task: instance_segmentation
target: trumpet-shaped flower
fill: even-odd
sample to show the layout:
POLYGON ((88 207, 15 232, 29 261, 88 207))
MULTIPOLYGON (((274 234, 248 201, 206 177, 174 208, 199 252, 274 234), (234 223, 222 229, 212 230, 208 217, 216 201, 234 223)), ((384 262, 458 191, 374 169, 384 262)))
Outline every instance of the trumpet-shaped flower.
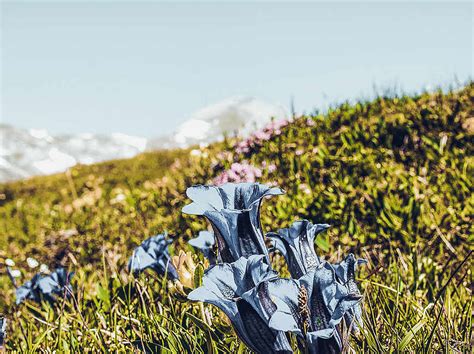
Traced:
POLYGON ((320 262, 314 248, 314 241, 317 235, 327 229, 330 225, 326 224, 313 224, 307 220, 295 221, 290 227, 281 229, 276 233, 268 233, 266 236, 270 238, 274 247, 285 257, 291 275, 294 279, 298 279, 316 267, 320 262))
MULTIPOLYGON (((366 259, 356 259, 354 254, 349 254, 344 260, 337 264, 333 265, 338 281, 342 283, 346 287, 349 292, 353 294, 359 295, 361 294, 355 279, 356 266, 368 263, 366 259)), ((362 327, 362 310, 360 304, 357 304, 346 313, 345 317, 347 322, 352 328, 356 333, 359 332, 359 327, 362 327)))
POLYGON ((129 260, 128 267, 129 271, 135 275, 147 269, 151 269, 160 275, 168 274, 171 279, 177 279, 178 275, 176 269, 171 263, 168 247, 172 240, 166 239, 166 234, 159 234, 149 238, 142 242, 142 244, 135 249, 129 260))
POLYGON ((16 303, 19 304, 26 300, 32 300, 38 302, 45 300, 50 303, 54 303, 58 296, 69 296, 72 292, 72 288, 70 284, 70 280, 74 273, 69 273, 63 268, 58 268, 52 273, 48 275, 37 274, 30 280, 16 290, 16 303))
POLYGON ((264 255, 269 263, 268 254, 260 224, 260 208, 262 200, 265 196, 279 195, 284 193, 281 189, 276 187, 272 188, 258 183, 242 183, 236 184, 228 183, 219 187, 198 185, 187 189, 187 195, 193 202, 183 208, 183 213, 205 216, 212 225, 216 238, 218 250, 218 262, 232 262, 237 260, 241 257, 248 257, 252 255, 264 255))
MULTIPOLYGON (((269 265, 264 262, 264 255, 247 257, 243 257, 232 263, 218 264, 206 271, 203 280, 203 285, 190 293, 187 298, 194 301, 202 301, 217 306, 228 316, 239 338, 252 350, 258 353, 291 353, 292 351, 284 332, 271 329, 249 302, 242 298, 243 294, 253 289, 259 284, 278 278, 278 274, 270 269, 269 265)), ((261 304, 261 309, 272 316, 276 308, 271 300, 261 304)), ((259 292, 265 292, 266 288, 261 288, 259 292)))
POLYGON ((280 331, 287 331, 296 333, 305 340, 310 353, 340 352, 342 348, 342 340, 338 330, 338 325, 346 313, 360 301, 361 296, 349 293, 346 287, 336 281, 335 271, 329 263, 324 262, 298 280, 292 279, 279 279, 266 281, 255 288, 243 294, 242 298, 248 301, 253 307, 268 324, 270 328, 280 331), (267 302, 273 302, 275 309, 272 313, 267 311, 267 302), (265 292, 258 290, 264 286, 266 290, 265 292))
POLYGON ((192 239, 187 242, 194 247, 200 249, 204 256, 210 260, 211 264, 214 263, 215 255, 213 249, 215 242, 214 234, 209 231, 200 231, 198 237, 192 239))

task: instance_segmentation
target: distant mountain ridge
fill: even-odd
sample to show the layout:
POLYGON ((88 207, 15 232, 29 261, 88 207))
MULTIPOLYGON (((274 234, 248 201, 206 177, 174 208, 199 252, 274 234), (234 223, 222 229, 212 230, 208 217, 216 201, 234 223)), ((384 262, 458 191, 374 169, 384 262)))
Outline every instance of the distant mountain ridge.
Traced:
POLYGON ((225 133, 233 134, 237 132, 243 136, 247 136, 253 131, 264 126, 273 117, 279 119, 287 118, 287 113, 284 107, 280 105, 274 104, 252 97, 233 97, 205 107, 192 114, 190 118, 180 125, 174 133, 169 136, 158 137, 150 140, 148 144, 148 149, 165 148, 186 147, 191 145, 214 142, 223 138, 225 133))
POLYGON ((49 174, 63 171, 77 163, 88 164, 111 159, 131 157, 145 150, 147 139, 117 133, 109 135, 102 134, 50 135, 46 130, 22 129, 0 123, 0 137, 1 141, 0 152, 0 182, 25 178, 36 175, 49 174))
POLYGON ((198 111, 182 124, 177 129, 173 134, 150 139, 128 135, 120 133, 106 134, 71 134, 51 135, 46 130, 24 129, 5 124, 0 124, 0 182, 22 179, 36 175, 50 174, 64 171, 68 168, 78 163, 87 164, 114 159, 132 157, 146 150, 185 147, 196 144, 207 144, 221 139, 225 133, 233 133, 238 131, 241 135, 245 136, 255 129, 263 126, 273 117, 280 119, 286 117, 286 111, 282 106, 273 104, 251 97, 234 97, 206 107, 198 111))

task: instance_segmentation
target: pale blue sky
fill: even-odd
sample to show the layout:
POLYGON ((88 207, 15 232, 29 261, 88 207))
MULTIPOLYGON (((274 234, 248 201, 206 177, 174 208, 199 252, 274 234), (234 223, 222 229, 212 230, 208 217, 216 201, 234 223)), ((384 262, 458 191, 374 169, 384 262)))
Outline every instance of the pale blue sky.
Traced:
POLYGON ((472 77, 473 42, 472 33, 473 8, 470 3, 437 2, 401 3, 361 3, 352 1, 347 3, 180 3, 91 1, 85 2, 17 2, 2 2, 2 105, 1 120, 24 128, 45 128, 53 132, 120 132, 143 136, 155 136, 169 132, 198 109, 231 96, 242 95, 254 96, 287 106, 293 95, 297 111, 310 111, 339 101, 372 95, 374 85, 381 87, 396 86, 408 92, 454 83, 455 78, 463 82, 472 77))

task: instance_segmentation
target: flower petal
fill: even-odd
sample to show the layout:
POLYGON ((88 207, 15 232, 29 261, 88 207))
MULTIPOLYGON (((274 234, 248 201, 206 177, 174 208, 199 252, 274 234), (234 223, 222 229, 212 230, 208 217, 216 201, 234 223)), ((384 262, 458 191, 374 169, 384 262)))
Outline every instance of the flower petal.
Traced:
POLYGON ((212 264, 214 264, 216 260, 215 254, 213 250, 213 247, 215 243, 215 238, 213 233, 209 231, 200 231, 198 237, 189 240, 188 243, 192 246, 199 249, 203 254, 210 262, 212 264))
POLYGON ((270 328, 277 330, 294 332, 300 334, 301 332, 298 323, 300 317, 298 313, 298 297, 299 289, 297 281, 290 279, 282 279, 278 279, 262 282, 258 286, 243 294, 241 297, 251 304, 261 317, 266 320, 270 328))
MULTIPOLYGON (((356 266, 368 263, 365 259, 356 259, 354 254, 350 253, 344 260, 337 264, 333 265, 338 281, 342 283, 350 294, 360 298, 360 292, 355 279, 356 266)), ((345 315, 347 323, 351 326, 355 333, 359 332, 359 327, 363 327, 362 314, 362 310, 359 299, 351 308, 346 311, 345 315)))
POLYGON ((333 329, 324 329, 317 331, 308 333, 306 337, 310 354, 337 354, 342 352, 342 341, 338 332, 333 329))
POLYGON ((267 324, 249 303, 242 299, 237 302, 238 310, 242 320, 244 329, 248 335, 250 341, 245 343, 249 348, 258 353, 293 353, 292 349, 286 337, 284 332, 274 330, 269 328, 267 324))
POLYGON ((211 210, 220 210, 224 208, 222 198, 218 189, 212 186, 197 185, 187 188, 186 195, 194 202, 190 204, 183 207, 182 212, 186 214, 195 215, 204 215, 205 212, 211 210))
POLYGON ((55 301, 57 295, 64 295, 69 296, 72 291, 72 288, 68 281, 72 277, 73 273, 69 273, 63 268, 59 268, 49 275, 36 274, 31 280, 27 282, 16 290, 16 303, 19 304, 25 300, 32 300, 38 302, 45 300, 51 303, 55 301), (69 290, 65 294, 66 288, 69 290))
POLYGON ((6 318, 2 317, 0 317, 0 349, 3 349, 5 338, 6 336, 7 322, 6 318))
POLYGON ((135 273, 141 272, 150 267, 155 263, 155 259, 151 257, 152 256, 148 254, 143 247, 139 246, 139 247, 135 249, 132 256, 129 260, 128 267, 129 271, 135 273))
POLYGON ((297 279, 316 267, 320 262, 314 248, 314 240, 317 235, 328 228, 328 224, 313 224, 307 220, 295 221, 289 228, 280 229, 277 233, 268 233, 267 235, 272 241, 273 245, 286 259, 290 273, 293 278, 297 279))
POLYGON ((208 231, 200 231, 197 237, 189 240, 188 243, 192 246, 201 250, 208 249, 212 248, 212 247, 215 243, 214 235, 212 232, 208 231))
POLYGON ((166 275, 172 279, 177 279, 178 275, 175 267, 171 264, 171 260, 168 251, 168 247, 172 240, 168 240, 165 234, 158 234, 147 239, 139 246, 134 250, 133 255, 129 258, 128 267, 129 271, 135 275, 149 268, 153 270, 160 275, 166 275))
POLYGON ((24 285, 17 288, 16 291, 16 303, 17 305, 21 303, 26 300, 31 298, 32 291, 28 283, 30 283, 29 282, 24 285))

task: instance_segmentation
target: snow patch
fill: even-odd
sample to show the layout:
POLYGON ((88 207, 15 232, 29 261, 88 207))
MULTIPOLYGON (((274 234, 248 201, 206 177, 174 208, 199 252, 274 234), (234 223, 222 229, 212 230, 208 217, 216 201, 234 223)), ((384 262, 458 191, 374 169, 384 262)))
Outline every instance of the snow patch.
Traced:
POLYGON ((33 162, 33 166, 42 174, 50 174, 63 171, 70 167, 74 166, 76 163, 76 159, 72 156, 64 153, 58 150, 58 149, 54 147, 49 150, 47 159, 45 159, 33 162))
POLYGON ((142 137, 130 136, 125 134, 119 133, 113 133, 112 136, 114 138, 119 142, 120 142, 135 148, 140 151, 143 151, 146 147, 147 143, 147 139, 142 137))

